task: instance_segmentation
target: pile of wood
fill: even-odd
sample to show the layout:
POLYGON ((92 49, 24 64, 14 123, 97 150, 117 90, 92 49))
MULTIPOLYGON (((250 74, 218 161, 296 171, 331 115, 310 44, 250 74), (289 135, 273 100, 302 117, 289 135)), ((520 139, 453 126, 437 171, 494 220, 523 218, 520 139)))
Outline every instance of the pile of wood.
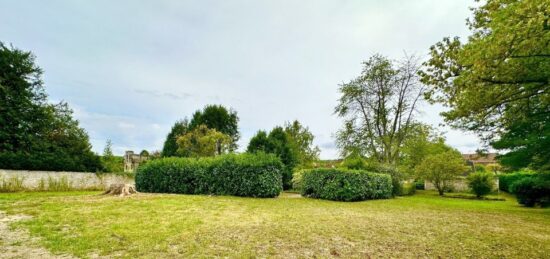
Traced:
POLYGON ((135 189, 134 185, 126 184, 111 184, 109 188, 102 194, 107 195, 118 195, 122 197, 137 193, 136 189, 135 189))

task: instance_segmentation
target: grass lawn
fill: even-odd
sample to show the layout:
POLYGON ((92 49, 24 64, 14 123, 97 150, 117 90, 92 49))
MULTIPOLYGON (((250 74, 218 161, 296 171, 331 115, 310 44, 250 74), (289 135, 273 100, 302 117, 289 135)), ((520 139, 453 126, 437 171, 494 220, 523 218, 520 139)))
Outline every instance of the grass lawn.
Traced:
POLYGON ((179 195, 141 194, 125 198, 101 196, 96 192, 44 193, 26 193, 0 194, 0 209, 10 214, 21 214, 32 215, 31 219, 12 223, 12 227, 28 229, 33 236, 39 237, 42 245, 54 253, 64 253, 84 257, 99 255, 119 257, 151 257, 166 258, 194 256, 199 257, 344 257, 471 257, 548 258, 550 254, 550 209, 524 208, 519 206, 511 196, 504 195, 507 201, 486 201, 455 199, 438 197, 434 192, 422 191, 414 196, 383 200, 349 203, 302 198, 295 194, 282 194, 279 198, 265 199, 179 195))

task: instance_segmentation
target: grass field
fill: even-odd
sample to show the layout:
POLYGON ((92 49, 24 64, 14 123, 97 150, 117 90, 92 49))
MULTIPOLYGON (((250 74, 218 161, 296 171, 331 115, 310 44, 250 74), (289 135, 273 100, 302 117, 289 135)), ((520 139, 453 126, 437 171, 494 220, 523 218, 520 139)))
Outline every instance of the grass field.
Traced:
POLYGON ((80 257, 99 255, 118 257, 155 257, 162 258, 185 257, 321 257, 412 257, 541 258, 550 256, 550 209, 532 209, 520 207, 512 197, 505 195, 506 201, 483 201, 442 198, 431 192, 423 191, 414 196, 392 199, 350 203, 336 202, 302 198, 295 194, 287 193, 273 199, 179 195, 163 195, 141 194, 125 198, 101 196, 96 192, 44 193, 20 193, 0 194, 0 209, 11 215, 18 214, 29 215, 33 218, 12 223, 11 228, 25 229, 38 238, 41 245, 54 253, 70 254, 80 257))

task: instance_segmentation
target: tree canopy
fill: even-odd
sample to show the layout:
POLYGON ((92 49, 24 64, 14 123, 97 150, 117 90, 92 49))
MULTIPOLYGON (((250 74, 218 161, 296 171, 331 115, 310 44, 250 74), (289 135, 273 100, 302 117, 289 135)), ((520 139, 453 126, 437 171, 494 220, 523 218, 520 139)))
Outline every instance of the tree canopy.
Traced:
POLYGON ((11 169, 72 171, 99 171, 103 170, 99 157, 91 151, 91 146, 88 135, 84 129, 80 128, 77 120, 73 119, 71 110, 66 103, 49 104, 41 79, 42 71, 35 63, 35 58, 31 53, 7 46, 0 41, 0 167, 11 169))
POLYGON ((447 122, 455 127, 476 132, 496 150, 510 151, 499 159, 503 164, 513 168, 529 166, 538 169, 550 169, 550 101, 550 17, 550 3, 546 0, 488 0, 482 5, 473 9, 473 18, 466 22, 472 33, 464 43, 458 38, 445 38, 431 47, 431 58, 424 64, 424 68, 420 73, 423 82, 431 87, 425 96, 432 102, 441 102, 450 109, 442 114, 447 122))
POLYGON ((178 156, 178 146, 177 141, 178 137, 182 136, 183 135, 187 132, 189 128, 188 124, 189 124, 187 120, 180 120, 182 121, 177 121, 172 127, 170 132, 168 134, 164 143, 163 148, 161 152, 161 156, 163 157, 167 157, 178 156))
POLYGON ((233 151, 237 149, 237 142, 240 137, 240 134, 238 128, 238 123, 239 119, 236 112, 228 109, 221 105, 207 105, 203 110, 199 110, 194 113, 189 123, 189 129, 191 130, 199 127, 202 125, 204 125, 210 129, 214 129, 226 135, 230 136, 231 140, 230 146, 230 150, 233 151))
POLYGON ((345 119, 344 127, 337 134, 337 145, 341 150, 344 157, 352 153, 356 153, 366 157, 373 158, 379 162, 389 164, 395 164, 400 156, 400 150, 411 126, 414 121, 415 112, 424 90, 423 86, 419 83, 417 74, 418 66, 414 57, 407 57, 398 62, 392 61, 382 55, 374 55, 365 62, 361 75, 347 83, 341 85, 339 89, 341 95, 335 110, 336 115, 345 119))
POLYGON ((231 138, 215 129, 210 129, 205 125, 200 125, 200 126, 177 138, 178 150, 179 156, 190 157, 203 157, 220 155, 229 151, 231 142, 231 138))

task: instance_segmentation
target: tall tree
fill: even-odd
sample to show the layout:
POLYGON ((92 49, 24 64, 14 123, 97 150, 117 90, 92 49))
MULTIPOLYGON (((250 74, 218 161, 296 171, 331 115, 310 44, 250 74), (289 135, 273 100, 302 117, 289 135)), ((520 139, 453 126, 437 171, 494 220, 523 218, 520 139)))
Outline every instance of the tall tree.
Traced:
POLYGON ((251 140, 246 151, 251 153, 260 152, 271 153, 277 155, 285 166, 285 169, 283 173, 283 188, 286 190, 292 188, 292 171, 298 162, 298 155, 296 154, 296 150, 289 135, 285 131, 282 127, 275 127, 268 135, 263 131, 259 131, 251 140))
POLYGON ((344 157, 351 153, 355 153, 370 157, 382 163, 394 164, 398 161, 403 143, 413 122, 417 105, 424 91, 423 85, 419 83, 417 74, 418 68, 415 57, 407 57, 399 62, 394 62, 380 55, 374 55, 364 62, 364 67, 360 76, 340 86, 339 90, 341 94, 338 104, 335 109, 336 114, 345 119, 345 125, 337 134, 337 144, 342 151, 344 157))
POLYGON ((546 0, 488 0, 482 5, 473 9, 473 18, 466 22, 472 33, 464 43, 457 38, 445 38, 430 48, 431 56, 420 73, 423 82, 431 86, 426 96, 431 102, 441 102, 450 109, 441 114, 451 126, 476 132, 496 150, 510 151, 501 158, 501 162, 513 168, 528 166, 538 169, 550 169, 550 78, 550 3, 546 0))
POLYGON ((168 134, 164 143, 163 148, 161 152, 161 156, 163 157, 167 157, 178 156, 178 146, 177 141, 178 137, 179 137, 185 134, 189 129, 188 123, 187 119, 183 119, 185 120, 178 121, 172 126, 171 130, 168 134))
POLYGON ((214 129, 222 133, 231 137, 231 141, 230 150, 233 151, 237 149, 237 142, 240 137, 238 129, 238 121, 239 119, 236 112, 232 110, 228 109, 221 105, 207 105, 203 110, 199 110, 194 113, 189 123, 189 128, 192 129, 198 128, 201 125, 205 125, 210 129, 214 129))
POLYGON ((86 131, 79 127, 78 121, 73 119, 71 110, 66 103, 51 104, 47 102, 47 98, 41 78, 42 71, 35 63, 35 58, 32 53, 19 50, 0 42, 0 167, 12 169, 73 171, 98 171, 103 170, 99 157, 91 151, 91 145, 86 131))
POLYGON ((320 149, 313 144, 314 136, 310 131, 308 127, 304 127, 298 120, 294 120, 291 124, 290 122, 285 123, 284 129, 285 133, 289 136, 292 146, 297 157, 297 163, 302 165, 306 165, 311 163, 319 159, 320 149))

